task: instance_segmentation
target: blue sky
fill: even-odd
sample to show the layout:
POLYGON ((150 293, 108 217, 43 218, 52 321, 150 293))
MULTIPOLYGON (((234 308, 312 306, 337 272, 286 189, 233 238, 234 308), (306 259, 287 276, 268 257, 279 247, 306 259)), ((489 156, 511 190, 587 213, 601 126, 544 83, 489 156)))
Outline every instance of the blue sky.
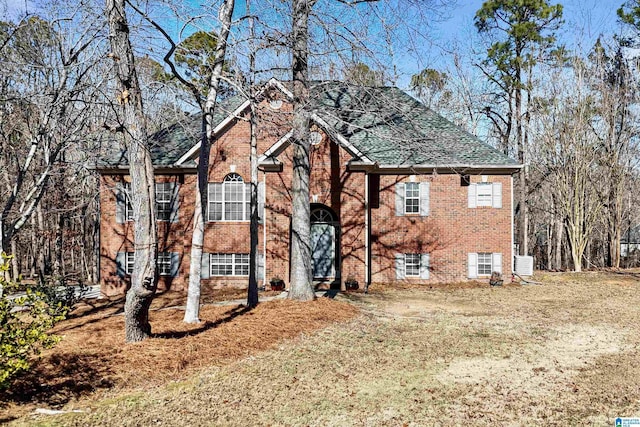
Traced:
MULTIPOLYGON (((482 47, 473 23, 475 12, 482 6, 483 0, 457 0, 458 5, 447 11, 440 21, 432 21, 429 29, 425 31, 426 37, 410 41, 404 40, 402 34, 397 37, 393 51, 393 64, 385 64, 393 69, 399 86, 406 88, 411 75, 417 73, 427 67, 445 69, 451 66, 454 54, 468 55, 471 50, 476 50, 482 53, 482 47)), ((616 16, 616 10, 624 0, 563 0, 565 25, 559 34, 559 39, 569 47, 585 51, 591 47, 600 33, 609 36, 620 31, 616 16)), ((26 4, 32 12, 36 11, 33 4, 48 2, 42 0, 0 0, 0 11, 4 2, 10 17, 24 11, 26 4)), ((187 0, 191 7, 197 7, 202 4, 211 4, 208 0, 187 0)), ((244 11, 244 0, 238 0, 236 4, 237 10, 236 16, 244 11)), ((408 10, 406 19, 411 20, 412 11, 408 10)), ((177 28, 175 17, 170 27, 177 28)), ((386 7, 381 5, 380 10, 384 13, 386 7)))

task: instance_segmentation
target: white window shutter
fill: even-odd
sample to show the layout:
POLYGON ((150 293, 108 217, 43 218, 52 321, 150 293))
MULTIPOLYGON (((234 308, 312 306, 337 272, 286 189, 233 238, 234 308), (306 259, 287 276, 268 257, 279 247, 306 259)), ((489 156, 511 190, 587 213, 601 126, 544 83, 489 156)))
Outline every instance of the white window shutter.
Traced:
POLYGON ((404 254, 396 254, 395 257, 395 261, 396 279, 400 280, 405 279, 405 265, 404 254))
POLYGON ((501 274, 502 274, 502 253, 493 253, 492 256, 492 272, 497 272, 501 274))
POLYGON ((428 216, 430 208, 430 182, 422 182, 419 184, 420 192, 420 216, 428 216))
POLYGON ((171 277, 177 277, 179 273, 180 261, 180 254, 175 252, 171 252, 170 257, 171 257, 170 266, 170 271, 171 277))
POLYGON ((124 278, 126 274, 126 257, 125 252, 118 252, 115 259, 116 263, 116 272, 119 277, 124 278))
POLYGON ((120 182, 116 186, 115 196, 116 194, 116 222, 120 224, 125 223, 126 219, 125 217, 126 195, 124 187, 120 182))
POLYGON ((265 186, 263 181, 259 182, 257 187, 258 207, 258 213, 259 223, 264 223, 265 217, 265 186))
POLYGON ((265 254, 261 252, 257 252, 257 272, 256 276, 257 280, 263 280, 265 276, 265 270, 264 272, 265 262, 265 254))
POLYGON ((201 277, 202 279, 206 279, 210 278, 211 264, 211 258, 209 253, 204 252, 202 253, 201 268, 201 277))
POLYGON ((429 279, 430 269, 430 255, 427 253, 423 254, 421 254, 420 267, 420 278, 423 279, 429 279))
POLYGON ((397 183, 395 186, 395 206, 396 216, 404 216, 405 212, 405 183, 397 183))
POLYGON ((502 183, 497 182, 499 183, 493 183, 492 186, 492 207, 495 208, 502 208, 502 183))
POLYGON ((470 184, 468 187, 468 207, 471 208, 476 208, 476 204, 477 204, 476 200, 477 188, 477 184, 470 184))
POLYGON ((478 258, 477 253, 468 253, 468 277, 471 278, 478 278, 477 267, 478 258))
POLYGON ((172 190, 171 209, 170 222, 174 223, 179 221, 179 187, 180 187, 178 183, 171 183, 172 190))

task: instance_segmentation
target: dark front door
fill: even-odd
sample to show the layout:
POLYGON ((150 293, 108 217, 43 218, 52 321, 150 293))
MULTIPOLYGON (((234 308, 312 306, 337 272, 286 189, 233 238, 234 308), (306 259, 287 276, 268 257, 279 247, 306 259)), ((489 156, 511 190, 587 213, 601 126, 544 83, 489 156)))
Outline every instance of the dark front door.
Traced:
POLYGON ((335 255, 336 251, 335 226, 329 223, 313 223, 311 226, 311 244, 313 268, 313 275, 314 279, 323 279, 335 276, 335 255))

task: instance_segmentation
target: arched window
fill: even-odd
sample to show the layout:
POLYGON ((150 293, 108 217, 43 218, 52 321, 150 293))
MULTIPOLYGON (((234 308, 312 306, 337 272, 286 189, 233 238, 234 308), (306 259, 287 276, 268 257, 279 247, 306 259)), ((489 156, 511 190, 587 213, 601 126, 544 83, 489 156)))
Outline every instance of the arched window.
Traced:
POLYGON ((311 223, 329 223, 337 221, 334 215, 330 210, 323 206, 313 207, 312 205, 312 209, 310 217, 311 223))
POLYGON ((230 173, 224 179, 222 183, 209 183, 208 192, 208 221, 248 221, 250 214, 250 186, 244 182, 241 176, 236 173, 230 173))

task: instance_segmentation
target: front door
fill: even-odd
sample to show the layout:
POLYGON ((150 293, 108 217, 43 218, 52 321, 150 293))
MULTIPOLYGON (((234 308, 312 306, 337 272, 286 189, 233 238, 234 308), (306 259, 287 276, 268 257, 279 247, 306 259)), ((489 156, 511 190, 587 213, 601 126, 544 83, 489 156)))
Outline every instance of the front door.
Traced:
POLYGON ((311 223, 311 243, 313 270, 313 275, 314 279, 323 279, 335 276, 335 226, 329 223, 311 223))
POLYGON ((339 246, 337 243, 338 237, 339 223, 335 214, 329 207, 319 204, 311 204, 311 250, 313 269, 313 278, 316 280, 323 280, 337 277, 337 249, 339 246))

